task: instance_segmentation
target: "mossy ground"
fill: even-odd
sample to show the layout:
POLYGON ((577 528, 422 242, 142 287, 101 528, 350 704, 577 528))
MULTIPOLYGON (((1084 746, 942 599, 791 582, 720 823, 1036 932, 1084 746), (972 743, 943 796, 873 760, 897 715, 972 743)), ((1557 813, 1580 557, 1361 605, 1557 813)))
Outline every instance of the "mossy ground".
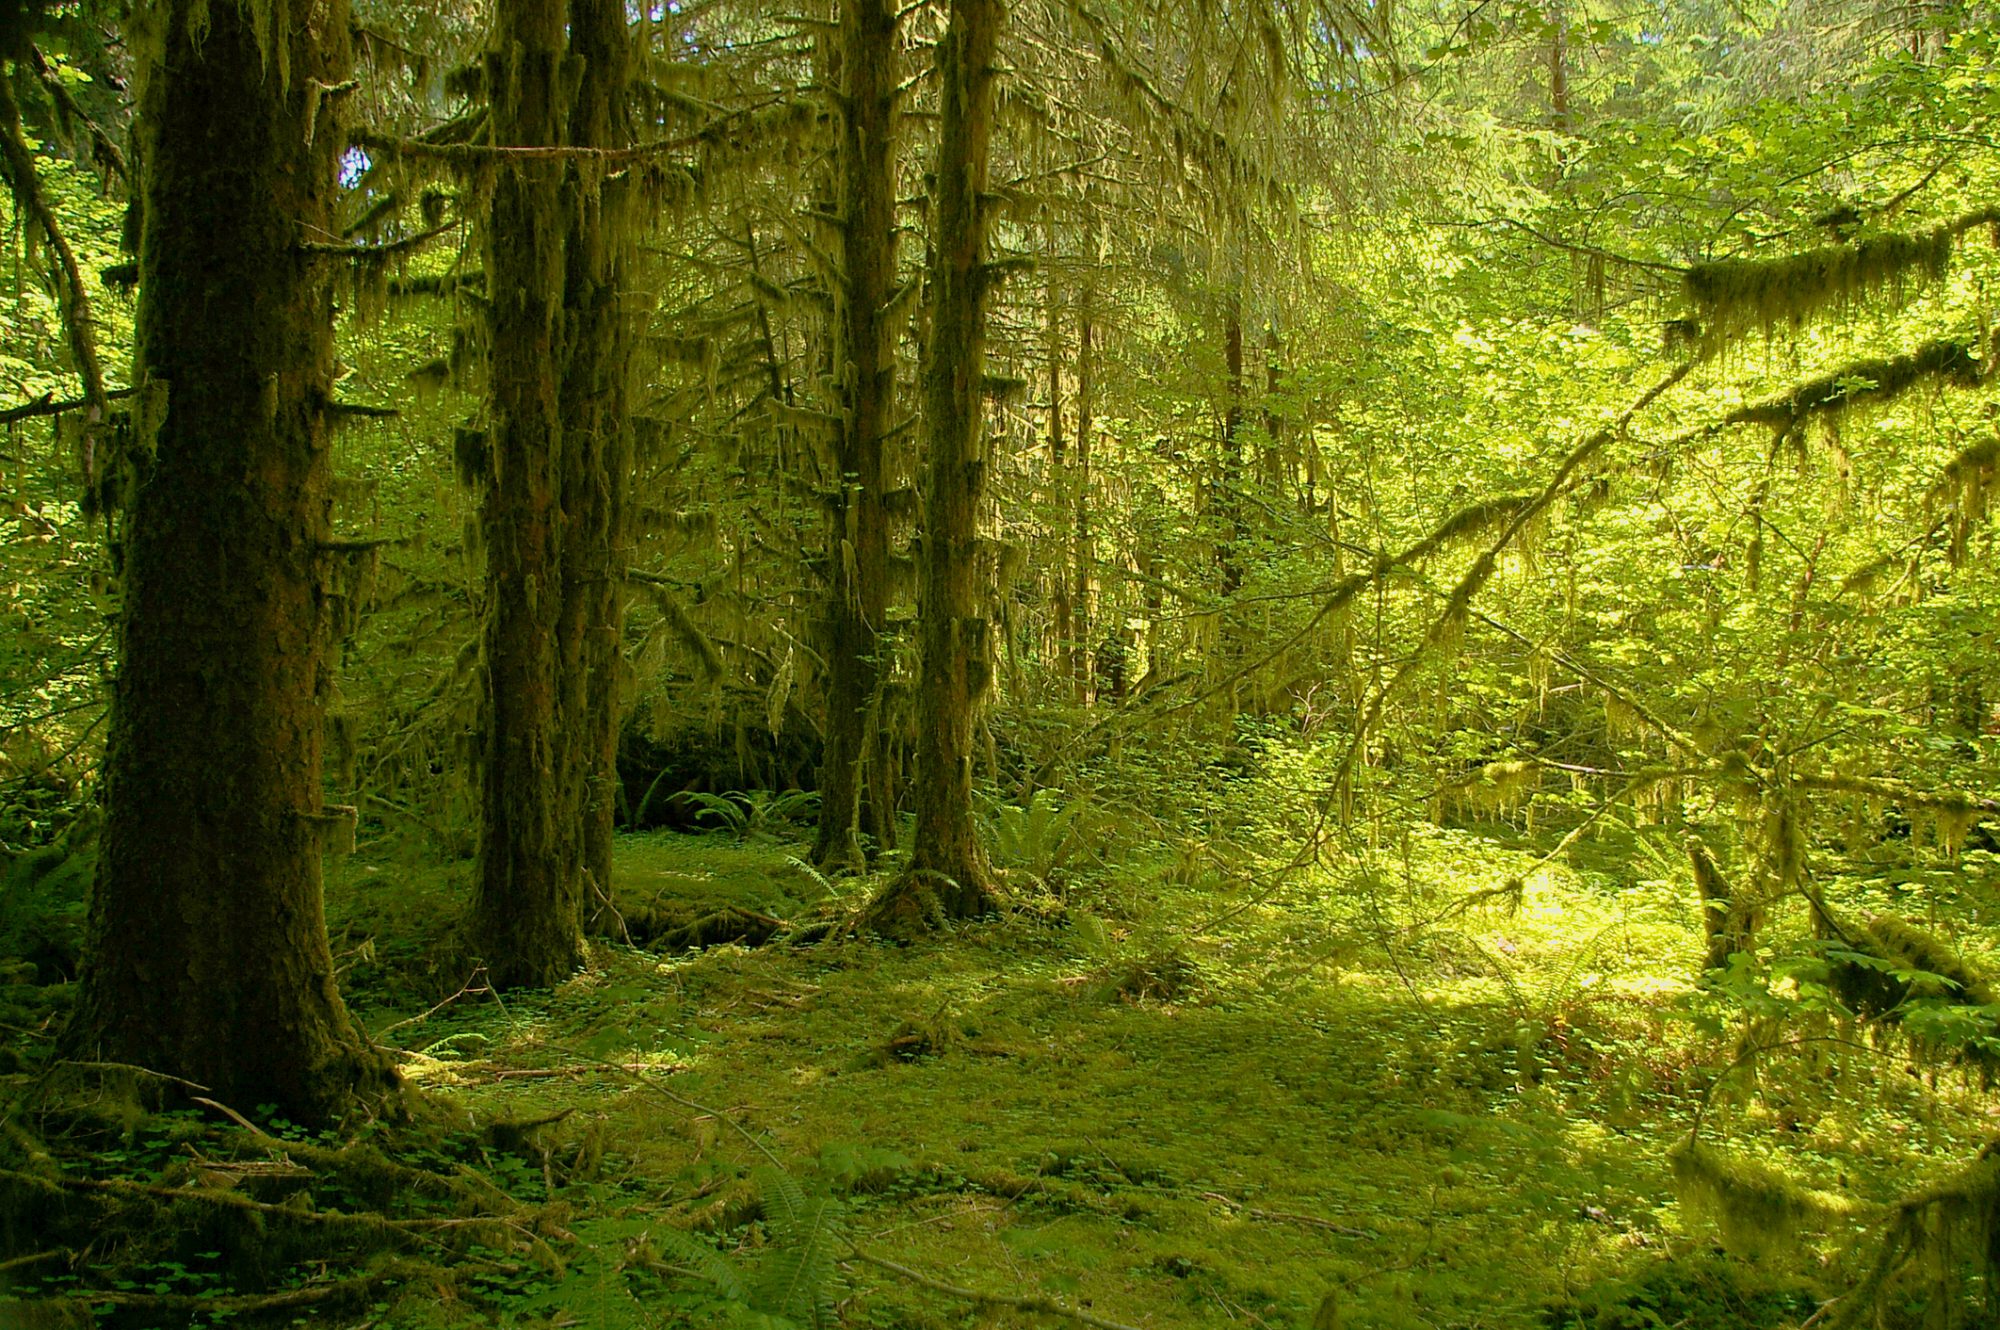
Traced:
MULTIPOLYGON (((398 1049, 415 1085, 479 1119, 519 1123, 568 1114, 495 1158, 533 1198, 564 1201, 574 1237, 564 1268, 493 1275, 462 1299, 411 1288, 366 1324, 384 1327, 472 1323, 646 1325, 713 1320, 728 1305, 681 1245, 688 1230, 745 1279, 780 1252, 752 1170, 771 1163, 843 1208, 845 1241, 949 1284, 1018 1297, 1040 1295, 1133 1326, 1326 1325, 1407 1327, 1795 1325, 1809 1316, 1864 1233, 1864 1217, 1758 1262, 1718 1255, 1713 1231, 1680 1213, 1667 1159, 1740 1028, 1713 1019, 1690 981, 1702 947, 1690 890, 1668 879, 1630 882, 1630 845, 1604 852, 1627 879, 1545 870, 1504 836, 1429 829, 1280 887, 1187 871, 1189 855, 1126 856, 998 918, 911 948, 857 940, 664 954, 600 943, 591 970, 551 993, 496 998, 473 989, 416 1022, 435 997, 389 981, 413 964, 388 947, 451 915, 453 872, 353 861, 328 893, 337 932, 383 939, 346 980, 363 1021, 398 1049)), ((1716 1097, 1709 1138, 1742 1138, 1800 1182, 1881 1202, 1973 1155, 1990 1124, 1979 1097, 1841 1046, 1716 1097)), ((867 882, 827 883, 797 866, 798 846, 655 833, 622 842, 615 896, 626 909, 672 899, 799 920, 829 904, 858 905, 867 882)), ((845 1324, 961 1324, 969 1306, 852 1259, 829 1285, 845 1324)), ((446 993, 473 976, 431 976, 446 993)), ((1034 1318, 988 1306, 1002 1324, 1034 1318)))

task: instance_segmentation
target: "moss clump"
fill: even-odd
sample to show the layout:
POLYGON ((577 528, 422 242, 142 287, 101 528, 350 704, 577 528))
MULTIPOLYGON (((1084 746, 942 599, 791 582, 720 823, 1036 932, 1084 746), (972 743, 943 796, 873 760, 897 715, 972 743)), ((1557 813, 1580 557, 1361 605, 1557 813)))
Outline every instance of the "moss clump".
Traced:
POLYGON ((1725 419, 1732 424, 1761 424, 1788 431, 1815 417, 1836 417, 1857 407, 1886 405, 1916 386, 1937 380, 1970 387, 1980 380, 1979 366, 1971 351, 1958 339, 1938 339, 1902 356, 1865 359, 1851 362, 1775 396, 1735 409, 1725 419))
POLYGON ((1772 1166, 1713 1150, 1691 1137, 1674 1148, 1669 1157, 1677 1198, 1690 1217, 1715 1226, 1725 1247, 1733 1253, 1754 1259, 1790 1251, 1801 1234, 1857 1212, 1859 1207, 1847 1197, 1803 1187, 1772 1166))
POLYGON ((1910 290, 1940 280, 1949 268, 1957 226, 1953 223, 1919 235, 1886 234, 1849 244, 1826 246, 1772 260, 1727 259, 1691 266, 1685 277, 1686 294, 1698 309, 1708 349, 1715 350, 1746 331, 1761 330, 1767 335, 1785 324, 1795 329, 1827 313, 1840 314, 1863 302, 1883 297, 1900 302, 1910 290))
POLYGON ((2000 1304, 2000 1144, 1988 1144, 1975 1161, 1944 1182, 1905 1197, 1895 1207, 1872 1267, 1840 1305, 1834 1328, 1885 1324, 1884 1313, 1893 1306, 1922 1311, 1923 1326, 1992 1325, 2000 1304), (1984 1286, 1983 1315, 1968 1315, 1972 1288, 1984 1286))

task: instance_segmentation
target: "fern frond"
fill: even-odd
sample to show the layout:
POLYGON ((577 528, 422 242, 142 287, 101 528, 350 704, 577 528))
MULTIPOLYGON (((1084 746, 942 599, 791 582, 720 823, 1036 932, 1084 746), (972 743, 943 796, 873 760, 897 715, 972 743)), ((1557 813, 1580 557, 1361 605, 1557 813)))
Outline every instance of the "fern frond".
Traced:
POLYGON ((742 1272, 732 1260, 697 1236, 679 1229, 667 1228, 652 1235, 652 1241, 665 1261, 680 1268, 709 1285, 726 1301, 748 1303, 749 1295, 742 1272))
POLYGON ((838 1256, 844 1208, 835 1200, 823 1197, 810 1199, 797 1214, 795 1223, 765 1259, 750 1304, 757 1309, 783 1316, 801 1325, 816 1327, 828 1324, 833 1319, 838 1256))
POLYGON ((765 1212, 779 1241, 784 1242, 808 1211, 808 1198, 799 1181, 789 1173, 771 1165, 760 1165, 752 1170, 751 1178, 764 1202, 765 1212))

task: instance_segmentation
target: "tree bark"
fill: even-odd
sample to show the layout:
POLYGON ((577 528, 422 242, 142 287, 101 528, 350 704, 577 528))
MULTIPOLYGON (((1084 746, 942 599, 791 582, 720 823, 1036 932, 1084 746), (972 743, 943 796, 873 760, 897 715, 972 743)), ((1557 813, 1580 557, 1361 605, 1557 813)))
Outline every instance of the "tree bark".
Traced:
POLYGON ((987 286, 985 201, 995 97, 997 37, 1005 17, 1001 0, 951 0, 947 30, 939 47, 940 137, 934 197, 930 342, 923 386, 928 445, 919 640, 916 824, 908 870, 870 906, 867 925, 893 934, 991 912, 994 902, 990 868, 977 836, 972 803, 973 740, 979 708, 992 680, 993 662, 978 530, 987 476, 987 448, 982 394, 987 286))
POLYGON ((812 859, 827 871, 866 867, 859 835, 863 767, 881 674, 881 637, 888 599, 888 513, 885 505, 884 442, 896 404, 893 330, 885 325, 896 276, 896 178, 897 14, 891 0, 841 0, 840 69, 843 108, 840 151, 840 246, 845 285, 836 291, 834 361, 844 422, 834 444, 838 488, 830 506, 827 615, 828 717, 820 777, 821 813, 812 859))
MULTIPOLYGON (((632 458, 628 410, 632 318, 629 274, 636 257, 629 177, 623 170, 604 177, 589 162, 571 165, 564 185, 567 220, 564 304, 566 360, 561 388, 563 449, 561 552, 563 608, 559 632, 567 775, 564 782, 577 798, 578 860, 586 885, 609 897, 617 792, 616 756, 622 703, 620 682, 628 541, 628 493, 632 458)), ((568 139, 583 148, 627 147, 634 139, 627 104, 631 59, 624 0, 571 0, 570 49, 581 68, 568 139)))
POLYGON ((323 917, 320 854, 344 820, 321 804, 322 727, 330 644, 347 600, 334 589, 348 555, 332 549, 327 406, 333 380, 331 270, 301 244, 331 234, 340 148, 335 101, 312 90, 342 83, 349 63, 347 5, 331 0, 296 7, 261 54, 245 7, 172 0, 154 15, 161 28, 142 107, 144 216, 136 364, 138 435, 125 550, 121 649, 104 770, 106 820, 88 926, 88 960, 66 1046, 71 1056, 133 1063, 205 1086, 218 1099, 316 1124, 393 1090, 396 1074, 355 1028, 338 995, 323 917))
MULTIPOLYGON (((1089 646, 1092 639, 1094 615, 1094 543, 1091 517, 1090 496, 1095 398, 1095 286, 1093 277, 1084 286, 1080 318, 1077 381, 1077 432, 1072 482, 1074 511, 1071 600, 1074 624, 1069 666, 1078 703, 1087 704, 1090 699, 1090 669, 1089 646)), ((1091 248, 1093 262, 1097 258, 1095 244, 1091 248)))
MULTIPOLYGON (((565 602, 562 562, 563 406, 558 357, 565 289, 563 164, 553 159, 509 162, 497 167, 486 237, 490 332, 488 472, 479 515, 487 556, 483 634, 485 706, 479 779, 482 816, 467 941, 496 986, 549 986, 564 980, 583 962, 582 885, 575 852, 577 795, 563 780, 560 624, 565 602)), ((494 141, 498 146, 553 146, 563 138, 561 77, 566 15, 563 0, 499 0, 485 71, 494 141)))

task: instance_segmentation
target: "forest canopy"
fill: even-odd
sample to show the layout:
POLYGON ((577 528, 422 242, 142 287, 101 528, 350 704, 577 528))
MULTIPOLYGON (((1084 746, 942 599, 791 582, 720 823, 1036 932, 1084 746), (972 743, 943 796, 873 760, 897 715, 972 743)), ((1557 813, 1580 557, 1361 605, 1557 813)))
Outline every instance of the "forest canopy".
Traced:
POLYGON ((0 1073, 0 1326, 642 1326, 1551 1327, 1977 1327, 2000 1308, 2000 592, 1991 501, 2000 485, 2000 11, 1981 3, 1254 0, 0 0, 0 1073))

